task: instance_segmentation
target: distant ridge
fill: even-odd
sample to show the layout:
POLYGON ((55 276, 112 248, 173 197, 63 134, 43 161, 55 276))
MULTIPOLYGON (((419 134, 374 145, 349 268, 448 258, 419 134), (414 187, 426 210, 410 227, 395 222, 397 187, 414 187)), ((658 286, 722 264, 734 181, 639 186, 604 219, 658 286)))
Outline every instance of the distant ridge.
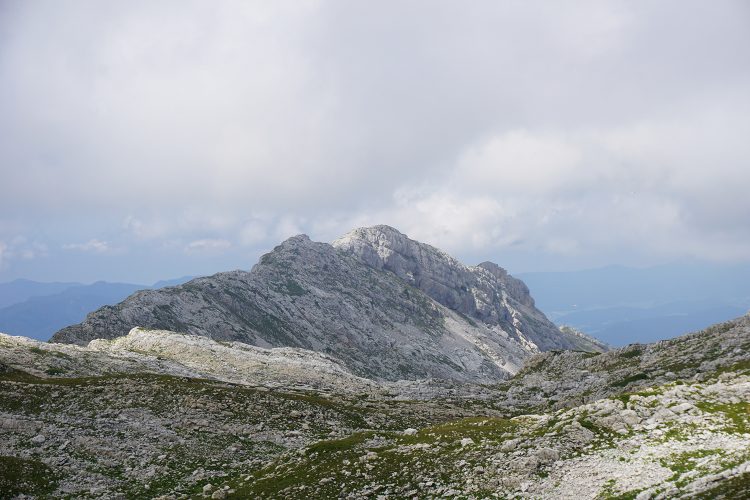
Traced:
POLYGON ((151 286, 127 283, 113 283, 101 281, 88 285, 77 283, 44 283, 20 280, 5 284, 0 284, 0 290, 6 291, 15 298, 10 305, 0 308, 0 331, 46 341, 58 330, 68 325, 84 320, 87 313, 108 304, 116 304, 138 290, 178 285, 190 279, 189 276, 175 279, 160 281, 151 286), (25 290, 26 294, 20 292, 25 290))

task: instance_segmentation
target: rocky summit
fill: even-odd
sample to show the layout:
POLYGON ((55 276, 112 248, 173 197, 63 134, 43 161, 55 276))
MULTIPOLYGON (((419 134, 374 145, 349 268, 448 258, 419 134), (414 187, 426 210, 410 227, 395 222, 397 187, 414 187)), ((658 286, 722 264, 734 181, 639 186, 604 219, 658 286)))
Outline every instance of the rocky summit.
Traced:
POLYGON ((215 340, 240 342, 264 348, 293 347, 328 354, 357 376, 386 380, 416 380, 428 378, 491 383, 515 374, 530 356, 541 351, 568 349, 599 352, 607 347, 591 338, 557 328, 537 309, 525 285, 492 262, 468 267, 433 246, 417 242, 387 225, 357 229, 330 244, 314 242, 302 234, 288 239, 260 259, 250 272, 235 271, 193 280, 180 286, 138 292, 116 306, 106 306, 88 315, 83 323, 65 328, 54 335, 51 342, 85 344, 94 339, 109 339, 126 335, 134 327, 152 328, 208 337, 215 340))

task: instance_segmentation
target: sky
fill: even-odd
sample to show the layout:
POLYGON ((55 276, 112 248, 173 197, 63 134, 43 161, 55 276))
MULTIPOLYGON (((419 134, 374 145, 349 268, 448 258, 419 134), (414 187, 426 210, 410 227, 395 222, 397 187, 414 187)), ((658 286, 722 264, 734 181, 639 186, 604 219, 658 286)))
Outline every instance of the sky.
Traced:
POLYGON ((251 268, 260 255, 288 237, 302 232, 319 241, 330 241, 355 227, 384 223, 449 252, 469 264, 491 259, 514 272, 579 269, 608 265, 647 266, 682 260, 733 263, 750 261, 750 3, 743 1, 401 1, 46 1, 0 0, 0 282, 15 279, 149 282, 172 277, 251 268))

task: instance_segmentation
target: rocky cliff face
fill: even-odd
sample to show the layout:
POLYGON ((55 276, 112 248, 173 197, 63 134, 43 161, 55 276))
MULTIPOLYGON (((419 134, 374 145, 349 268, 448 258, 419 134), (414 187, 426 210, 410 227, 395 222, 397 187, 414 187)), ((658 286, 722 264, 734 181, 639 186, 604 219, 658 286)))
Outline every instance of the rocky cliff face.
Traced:
POLYGON ((64 329, 54 335, 52 342, 87 344, 91 339, 123 337, 135 326, 206 336, 216 340, 237 341, 261 347, 296 347, 329 354, 358 376, 389 380, 434 378, 464 381, 491 382, 515 373, 530 354, 551 349, 601 350, 600 346, 584 338, 560 332, 534 306, 525 286, 493 263, 469 268, 437 249, 411 240, 391 228, 379 226, 355 231, 331 245, 313 242, 303 235, 290 238, 264 256, 250 272, 234 271, 194 280, 181 286, 139 292, 117 305, 104 307, 90 314, 84 322, 64 329))
POLYGON ((380 225, 372 227, 356 229, 332 243, 334 247, 355 257, 372 268, 391 272, 409 284, 419 289, 440 304, 482 323, 499 327, 519 343, 526 345, 532 343, 538 350, 545 351, 556 349, 599 350, 605 346, 600 343, 595 349, 592 340, 559 330, 537 309, 526 285, 521 281, 509 275, 506 270, 491 262, 484 262, 476 266, 466 266, 444 252, 432 246, 412 240, 392 227, 380 225))

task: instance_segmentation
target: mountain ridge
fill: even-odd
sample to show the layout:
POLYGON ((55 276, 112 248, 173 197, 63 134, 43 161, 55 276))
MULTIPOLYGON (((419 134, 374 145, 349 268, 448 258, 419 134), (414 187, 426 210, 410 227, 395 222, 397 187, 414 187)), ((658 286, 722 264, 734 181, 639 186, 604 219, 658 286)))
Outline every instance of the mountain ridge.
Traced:
POLYGON ((11 295, 13 284, 27 285, 27 294, 15 294, 12 303, 0 308, 0 331, 35 338, 39 340, 47 340, 58 330, 70 324, 84 320, 87 313, 106 305, 118 303, 139 290, 164 287, 184 283, 189 277, 158 281, 152 285, 99 281, 90 284, 70 283, 44 283, 20 280, 5 284, 6 296, 11 295))
POLYGON ((412 240, 387 225, 360 229, 358 235, 386 236, 388 248, 404 244, 411 249, 406 255, 423 257, 402 273, 388 261, 379 267, 377 262, 338 239, 333 245, 311 241, 305 234, 291 237, 260 258, 250 271, 229 271, 161 290, 139 291, 116 306, 106 306, 88 315, 83 323, 60 330, 51 341, 84 344, 95 338, 121 337, 137 326, 208 336, 216 340, 238 341, 261 347, 297 347, 331 354, 357 375, 390 380, 432 378, 488 382, 506 378, 517 371, 529 355, 540 350, 574 348, 601 350, 601 346, 583 338, 561 332, 534 307, 527 290, 497 266, 467 267, 438 249, 412 240), (407 273, 416 271, 420 279, 409 280, 407 273))

